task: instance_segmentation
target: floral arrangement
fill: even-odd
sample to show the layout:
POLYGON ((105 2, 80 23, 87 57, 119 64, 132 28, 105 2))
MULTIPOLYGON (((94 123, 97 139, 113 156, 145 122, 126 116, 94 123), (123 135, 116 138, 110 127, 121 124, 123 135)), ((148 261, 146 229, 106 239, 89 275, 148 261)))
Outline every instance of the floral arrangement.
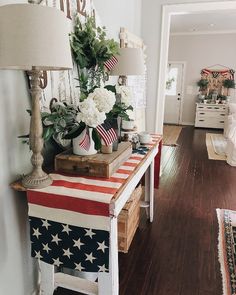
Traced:
POLYGON ((115 103, 116 98, 114 93, 104 88, 96 88, 87 98, 78 104, 72 125, 69 125, 66 131, 64 138, 67 139, 72 139, 78 136, 83 132, 85 128, 91 128, 93 129, 92 133, 92 137, 95 143, 96 150, 99 150, 101 146, 101 141, 96 129, 96 127, 102 124, 106 119, 106 114, 111 111, 115 103))
POLYGON ((116 119, 118 116, 125 120, 129 120, 130 119, 129 115, 129 111, 133 111, 133 107, 131 104, 132 98, 132 94, 131 89, 127 86, 116 86, 108 85, 104 87, 106 88, 114 93, 116 96, 117 97, 116 102, 111 110, 107 115, 107 118, 110 119, 116 119))
POLYGON ((70 36, 71 46, 75 61, 77 65, 79 77, 79 85, 81 93, 81 100, 85 99, 95 88, 101 86, 101 82, 106 80, 106 70, 105 63, 118 53, 119 48, 119 44, 112 39, 108 39, 106 35, 105 27, 97 27, 95 22, 95 18, 92 16, 86 18, 85 24, 82 24, 77 16, 74 31, 70 36))

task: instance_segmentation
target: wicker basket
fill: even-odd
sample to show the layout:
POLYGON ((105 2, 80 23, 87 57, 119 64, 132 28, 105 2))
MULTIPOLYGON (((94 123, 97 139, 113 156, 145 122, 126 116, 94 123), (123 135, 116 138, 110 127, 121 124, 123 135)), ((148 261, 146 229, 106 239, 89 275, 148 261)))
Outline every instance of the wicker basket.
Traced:
POLYGON ((127 202, 124 207, 121 211, 118 217, 118 248, 120 252, 122 252, 127 253, 134 236, 137 228, 139 224, 140 214, 140 200, 142 193, 142 188, 140 184, 134 191, 127 202))

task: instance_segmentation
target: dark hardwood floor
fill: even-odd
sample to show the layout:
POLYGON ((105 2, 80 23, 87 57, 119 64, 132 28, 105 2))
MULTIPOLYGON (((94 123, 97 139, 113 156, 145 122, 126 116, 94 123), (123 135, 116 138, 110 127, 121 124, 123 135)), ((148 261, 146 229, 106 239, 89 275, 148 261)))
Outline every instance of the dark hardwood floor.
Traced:
MULTIPOLYGON (((182 130, 179 140, 179 147, 163 147, 163 171, 159 189, 156 193, 154 222, 150 225, 142 215, 140 224, 128 254, 119 254, 120 278, 120 295, 222 295, 222 287, 217 248, 218 228, 215 208, 225 208, 236 210, 236 168, 231 167, 223 161, 208 160, 205 142, 205 136, 206 130, 186 127, 182 130)), ((58 295, 72 295, 79 294, 61 289, 54 293, 58 295)))

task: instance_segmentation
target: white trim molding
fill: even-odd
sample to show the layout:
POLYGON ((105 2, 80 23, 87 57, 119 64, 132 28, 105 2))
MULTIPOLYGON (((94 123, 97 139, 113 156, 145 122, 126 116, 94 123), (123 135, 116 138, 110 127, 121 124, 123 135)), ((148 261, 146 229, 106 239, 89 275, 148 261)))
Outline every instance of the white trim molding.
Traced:
POLYGON ((236 34, 236 30, 217 30, 213 31, 199 31, 185 32, 187 31, 179 32, 174 32, 170 33, 170 36, 179 36, 192 35, 190 36, 195 35, 210 35, 225 34, 223 35, 228 34, 236 34))
POLYGON ((195 123, 193 122, 187 122, 183 121, 181 125, 185 126, 183 125, 190 126, 194 126, 195 123))
POLYGON ((157 94, 155 132, 158 133, 162 133, 163 129, 164 114, 165 98, 165 92, 166 70, 168 62, 168 54, 169 44, 170 30, 171 16, 176 15, 180 15, 198 13, 202 13, 222 11, 227 11, 236 10, 236 1, 221 1, 217 2, 206 2, 194 3, 178 4, 162 5, 162 14, 161 35, 160 52, 159 63, 158 81, 156 94, 157 94))

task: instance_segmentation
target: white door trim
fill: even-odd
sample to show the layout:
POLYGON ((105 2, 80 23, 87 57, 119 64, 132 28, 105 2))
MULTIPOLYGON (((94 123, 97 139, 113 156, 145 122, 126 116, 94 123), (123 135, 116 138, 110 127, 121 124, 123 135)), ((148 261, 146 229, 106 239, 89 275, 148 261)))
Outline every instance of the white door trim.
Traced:
POLYGON ((203 12, 205 13, 210 11, 212 12, 216 11, 229 10, 236 10, 236 1, 221 1, 217 2, 208 2, 192 3, 180 4, 162 5, 162 13, 161 36, 160 49, 159 68, 157 88, 157 94, 156 101, 157 99, 156 110, 156 115, 155 132, 162 133, 163 129, 164 114, 165 98, 165 88, 166 74, 166 70, 168 63, 168 54, 169 44, 170 30, 171 16, 173 15, 190 14, 198 12, 203 12))
POLYGON ((184 97, 185 99, 184 94, 185 84, 186 70, 187 62, 185 61, 168 61, 168 64, 181 64, 183 65, 182 72, 182 78, 181 85, 182 83, 181 92, 181 98, 180 107, 179 124, 181 125, 183 124, 183 120, 182 119, 183 115, 183 111, 184 97))

